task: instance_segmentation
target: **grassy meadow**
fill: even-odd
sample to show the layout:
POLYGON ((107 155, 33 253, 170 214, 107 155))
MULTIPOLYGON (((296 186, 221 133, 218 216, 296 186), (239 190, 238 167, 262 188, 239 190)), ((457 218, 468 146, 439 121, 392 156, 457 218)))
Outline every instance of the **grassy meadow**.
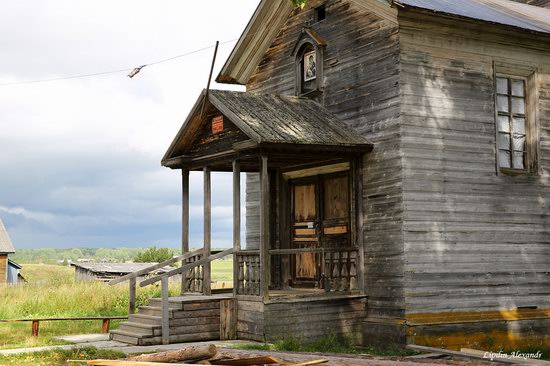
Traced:
MULTIPOLYGON (((22 319, 55 317, 126 316, 128 303, 128 283, 112 286, 104 283, 91 281, 79 282, 74 282, 74 269, 71 267, 41 264, 28 264, 23 266, 22 273, 29 283, 13 287, 0 287, 0 319, 22 319)), ((0 349, 64 344, 51 338, 60 335, 99 333, 101 329, 101 320, 97 321, 68 321, 40 322, 40 328, 39 337, 31 337, 31 323, 0 323, 0 349)), ((212 272, 213 281, 221 281, 230 282, 232 278, 232 260, 222 260, 213 262, 212 267, 212 272)), ((160 285, 152 285, 144 288, 137 287, 137 305, 145 304, 150 297, 160 297, 160 285)), ((170 287, 170 295, 177 295, 179 291, 179 283, 173 283, 170 287)), ((116 328, 119 322, 113 320, 111 324, 112 328, 116 328)))

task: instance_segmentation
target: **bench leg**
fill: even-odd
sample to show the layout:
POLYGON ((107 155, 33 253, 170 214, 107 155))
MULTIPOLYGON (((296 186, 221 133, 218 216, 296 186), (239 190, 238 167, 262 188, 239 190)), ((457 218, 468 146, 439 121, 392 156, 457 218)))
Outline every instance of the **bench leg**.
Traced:
POLYGON ((37 320, 33 320, 32 323, 32 336, 33 336, 37 337, 39 334, 39 321, 37 320))
POLYGON ((109 333, 110 325, 110 319, 103 319, 102 329, 102 333, 109 333))

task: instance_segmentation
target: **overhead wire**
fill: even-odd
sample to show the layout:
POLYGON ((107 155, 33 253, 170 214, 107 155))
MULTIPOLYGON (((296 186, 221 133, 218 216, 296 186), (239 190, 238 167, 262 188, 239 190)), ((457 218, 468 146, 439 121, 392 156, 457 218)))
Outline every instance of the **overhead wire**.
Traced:
MULTIPOLYGON (((132 71, 136 68, 133 67, 128 68, 99 72, 84 74, 71 75, 67 76, 43 79, 29 80, 10 82, 0 82, 0 86, 5 86, 20 85, 38 83, 66 80, 82 78, 86 78, 96 76, 100 76, 119 73, 132 71)), ((181 58, 188 56, 211 49, 215 47, 215 45, 211 45, 181 54, 174 56, 162 59, 152 62, 144 64, 138 68, 140 69, 145 67, 152 66, 171 61, 176 59, 181 58)), ((227 40, 229 41, 220 42, 220 45, 223 45, 234 42, 238 40, 238 39, 227 40)))

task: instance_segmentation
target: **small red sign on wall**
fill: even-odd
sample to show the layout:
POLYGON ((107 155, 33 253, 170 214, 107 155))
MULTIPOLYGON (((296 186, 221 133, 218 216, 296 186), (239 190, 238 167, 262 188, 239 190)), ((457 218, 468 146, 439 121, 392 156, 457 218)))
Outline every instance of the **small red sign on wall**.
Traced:
POLYGON ((212 119, 212 134, 216 134, 222 132, 224 129, 224 123, 223 116, 219 116, 212 119))

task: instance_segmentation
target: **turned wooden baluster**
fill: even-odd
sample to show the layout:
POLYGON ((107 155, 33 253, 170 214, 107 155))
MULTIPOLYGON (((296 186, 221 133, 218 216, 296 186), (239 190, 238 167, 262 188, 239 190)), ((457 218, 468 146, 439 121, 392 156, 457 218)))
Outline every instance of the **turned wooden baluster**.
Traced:
POLYGON ((341 276, 340 287, 340 291, 348 291, 349 289, 348 265, 349 261, 349 253, 345 253, 343 252, 339 255, 341 255, 341 276))
POLYGON ((242 255, 238 255, 238 283, 237 294, 243 294, 245 293, 244 274, 244 259, 242 255))
POLYGON ((336 292, 340 290, 340 280, 341 282, 340 273, 340 258, 339 253, 333 253, 332 258, 332 264, 333 268, 332 273, 332 291, 336 292))
POLYGON ((357 272, 356 268, 357 254, 354 252, 352 252, 352 259, 350 265, 350 270, 349 274, 350 278, 349 284, 350 282, 350 290, 357 290, 358 286, 357 285, 357 272))
POLYGON ((197 269, 197 292, 203 293, 204 280, 203 282, 204 274, 204 267, 202 266, 198 266, 197 269))
POLYGON ((244 262, 245 266, 244 271, 244 293, 248 295, 250 295, 251 294, 250 277, 251 268, 250 263, 250 256, 244 256, 244 262))

